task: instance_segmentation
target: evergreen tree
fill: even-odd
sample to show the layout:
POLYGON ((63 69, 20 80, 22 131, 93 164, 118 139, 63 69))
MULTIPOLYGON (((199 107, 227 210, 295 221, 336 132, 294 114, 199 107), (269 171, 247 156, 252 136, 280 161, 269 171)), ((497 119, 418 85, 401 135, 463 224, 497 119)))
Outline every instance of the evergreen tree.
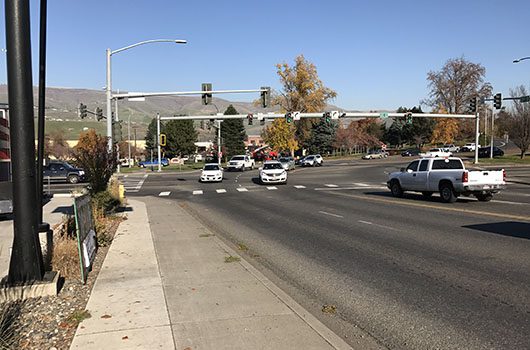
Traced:
POLYGON ((329 124, 324 120, 321 119, 319 123, 315 124, 311 132, 311 137, 309 147, 311 153, 327 154, 333 152, 333 144, 335 140, 336 131, 339 124, 333 122, 329 124))
MULTIPOLYGON (((196 148, 195 144, 198 134, 194 126, 193 120, 171 120, 164 125, 163 129, 167 137, 167 144, 164 150, 166 154, 166 157, 172 157, 186 155, 194 153, 196 148)), ((156 128, 155 133, 156 135, 156 128)))
MULTIPOLYGON (((227 119, 222 122, 221 127, 221 135, 223 142, 224 149, 224 153, 226 156, 228 158, 234 155, 244 154, 245 150, 244 140, 248 137, 247 136, 242 119, 227 119)), ((230 104, 224 113, 224 115, 237 115, 238 113, 236 109, 230 104)))
POLYGON ((156 150, 156 141, 157 127, 157 123, 156 118, 153 118, 149 124, 148 127, 145 138, 144 138, 146 142, 145 149, 146 155, 150 154, 151 150, 156 150))

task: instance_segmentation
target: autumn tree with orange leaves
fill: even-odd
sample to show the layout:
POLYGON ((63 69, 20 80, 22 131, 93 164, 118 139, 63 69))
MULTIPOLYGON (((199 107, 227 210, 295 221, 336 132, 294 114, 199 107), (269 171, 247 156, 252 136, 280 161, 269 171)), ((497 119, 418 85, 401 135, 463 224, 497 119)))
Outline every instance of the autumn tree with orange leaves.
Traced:
MULTIPOLYGON (((452 143, 459 132, 459 125, 458 121, 454 118, 439 118, 436 122, 432 133, 431 142, 432 144, 440 143, 447 144, 452 143)), ((440 105, 437 113, 443 114, 447 114, 447 110, 440 105)))

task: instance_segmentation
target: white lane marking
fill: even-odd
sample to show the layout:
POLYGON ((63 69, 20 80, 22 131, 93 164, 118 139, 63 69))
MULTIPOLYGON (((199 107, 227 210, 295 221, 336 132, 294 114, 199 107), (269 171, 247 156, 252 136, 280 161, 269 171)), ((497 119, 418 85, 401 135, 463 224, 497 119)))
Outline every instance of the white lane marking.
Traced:
POLYGON ((163 191, 165 192, 160 192, 159 196, 169 196, 171 192, 169 191, 163 191))
POLYGON ((333 188, 340 187, 338 185, 332 184, 326 184, 324 186, 333 188))
POLYGON ((248 189, 243 187, 241 188, 237 188, 237 191, 242 192, 248 192, 248 189))
POLYGON ((193 195, 202 195, 203 193, 203 191, 201 190, 194 190, 193 193, 193 195))
POLYGON ((387 187, 385 186, 372 186, 370 187, 353 187, 333 188, 316 188, 313 190, 320 191, 336 191, 349 190, 353 190, 364 189, 362 190, 369 189, 387 189, 387 187))
POLYGON ((139 192, 139 190, 135 189, 125 189, 126 192, 132 192, 130 193, 135 192, 139 192))
POLYGON ((343 218, 343 216, 327 212, 323 211, 319 211, 319 213, 326 215, 327 215, 339 218, 343 218))
POLYGON ((273 186, 267 186, 267 189, 270 190, 277 190, 277 187, 273 186))
POLYGON ((219 193, 226 193, 227 192, 226 189, 217 189, 216 192, 219 193))
POLYGON ((306 186, 300 185, 295 185, 294 187, 298 189, 302 189, 306 188, 306 186))
POLYGON ((369 187, 370 185, 363 183, 354 183, 354 185, 364 187, 369 187))
POLYGON ((137 190, 140 190, 142 186, 149 174, 145 174, 142 179, 141 179, 136 187, 137 190))
POLYGON ((371 222, 362 220, 358 220, 359 223, 368 224, 366 225, 371 225, 379 227, 390 230, 397 231, 399 230, 392 227, 387 226, 378 224, 375 224, 371 222))
POLYGON ((500 200, 492 200, 492 202, 497 203, 509 204, 516 205, 529 205, 529 203, 517 202, 506 201, 500 200))

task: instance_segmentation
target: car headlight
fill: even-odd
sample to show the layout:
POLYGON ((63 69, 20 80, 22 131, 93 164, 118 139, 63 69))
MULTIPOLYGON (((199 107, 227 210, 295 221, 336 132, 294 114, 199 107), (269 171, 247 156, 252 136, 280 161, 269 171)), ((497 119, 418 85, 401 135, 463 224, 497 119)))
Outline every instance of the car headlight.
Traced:
POLYGON ((85 172, 83 171, 79 171, 79 175, 82 175, 80 176, 85 175, 85 172))
POLYGON ((287 174, 285 170, 281 173, 282 176, 287 174))

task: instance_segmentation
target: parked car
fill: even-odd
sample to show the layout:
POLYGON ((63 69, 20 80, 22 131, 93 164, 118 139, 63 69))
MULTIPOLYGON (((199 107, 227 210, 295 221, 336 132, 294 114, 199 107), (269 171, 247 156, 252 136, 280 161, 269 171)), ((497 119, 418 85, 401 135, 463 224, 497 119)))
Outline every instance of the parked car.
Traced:
POLYGON ((455 153, 460 151, 460 147, 456 146, 453 144, 444 144, 441 148, 446 151, 448 152, 455 153))
MULTIPOLYGON (((478 151, 478 157, 481 158, 489 158, 491 153, 491 147, 489 146, 485 146, 487 147, 480 147, 478 151)), ((502 156, 504 156, 504 151, 501 149, 495 146, 493 148, 493 157, 502 156)))
POLYGON ((223 168, 216 163, 208 163, 203 167, 200 178, 199 177, 199 182, 221 182, 223 179, 223 168))
MULTIPOLYGON (((138 163, 138 166, 142 168, 158 166, 158 160, 156 157, 155 159, 142 161, 138 163)), ((169 160, 166 158, 161 158, 161 160, 160 162, 162 166, 169 166, 169 160)))
POLYGON ((261 184, 273 183, 277 183, 286 184, 287 182, 287 172, 279 161, 267 161, 263 163, 263 167, 259 168, 259 180, 261 184))
POLYGON ((420 152, 420 150, 416 149, 410 149, 403 151, 401 154, 402 157, 409 157, 418 156, 420 152))
POLYGON ((301 166, 313 166, 311 167, 318 166, 322 166, 323 162, 323 158, 318 154, 314 155, 309 155, 304 158, 302 162, 301 160, 301 166))
POLYGON ((445 149, 439 148, 432 148, 434 149, 430 149, 428 152, 424 153, 420 153, 420 156, 427 157, 448 157, 452 156, 452 153, 444 150, 445 149))
MULTIPOLYGON (((476 143, 467 143, 462 147, 461 147, 460 151, 463 152, 474 152, 476 147, 475 144, 476 143)), ((480 148, 480 145, 477 146, 480 148)))
POLYGON ((402 197, 405 191, 421 192, 425 197, 429 197, 435 192, 439 192, 442 201, 449 203, 455 202, 460 195, 467 196, 473 195, 480 201, 490 201, 495 193, 506 187, 506 174, 505 170, 470 171, 465 169, 464 164, 460 158, 452 157, 444 159, 431 157, 415 160, 406 167, 397 172, 391 173, 387 182, 387 186, 395 197, 402 197))
POLYGON ((248 155, 236 155, 232 157, 228 163, 227 168, 229 171, 234 170, 244 171, 247 169, 254 169, 255 163, 254 159, 252 158, 248 155))
POLYGON ((386 151, 378 150, 373 150, 362 156, 362 159, 379 159, 386 158, 388 157, 388 153, 386 151))
POLYGON ((291 170, 295 169, 295 162, 293 158, 291 157, 280 157, 278 160, 282 165, 284 169, 288 171, 291 170))
POLYGON ((72 184, 85 181, 86 180, 86 176, 85 172, 81 169, 75 167, 66 162, 60 161, 50 161, 47 165, 43 166, 43 177, 44 181, 66 181, 72 184))

